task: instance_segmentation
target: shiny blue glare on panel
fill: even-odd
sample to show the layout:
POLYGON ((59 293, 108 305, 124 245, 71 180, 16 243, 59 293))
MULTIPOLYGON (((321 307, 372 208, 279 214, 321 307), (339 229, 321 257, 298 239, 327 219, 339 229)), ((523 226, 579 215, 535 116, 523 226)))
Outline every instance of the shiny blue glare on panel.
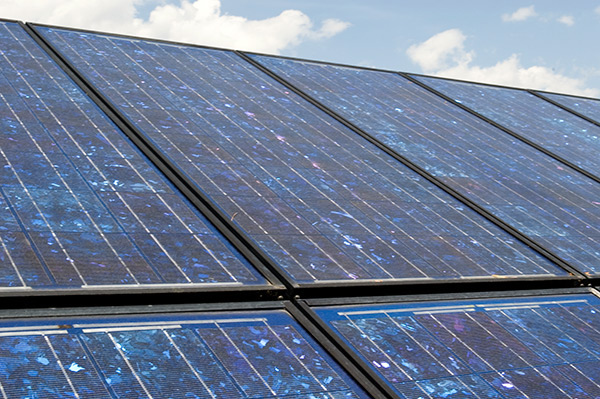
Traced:
MULTIPOLYGON (((595 121, 596 122, 600 123, 600 99, 585 98, 566 95, 547 93, 537 93, 544 97, 556 102, 595 121)), ((593 134, 592 139, 596 141, 600 140, 600 134, 593 134)))
POLYGON ((600 177, 600 162, 597 155, 600 150, 600 127, 593 124, 524 90, 512 89, 425 77, 415 77, 420 81, 448 96, 457 102, 462 104, 540 146, 595 175, 600 177))
POLYGON ((0 114, 0 258, 1 262, 0 287, 68 288, 113 285, 221 283, 228 284, 259 284, 265 281, 182 196, 50 59, 17 24, 0 23, 0 100, 2 104, 0 114))
POLYGON ((282 311, 239 314, 189 315, 170 317, 69 320, 55 326, 56 320, 26 324, 5 322, 0 327, 0 389, 5 397, 56 398, 60 397, 177 398, 302 398, 325 399, 357 399, 368 397, 301 327, 282 311))
MULTIPOLYGON (((563 275, 563 271, 411 171, 400 163, 260 72, 232 52, 39 27, 41 33, 133 123, 252 240, 297 282, 342 280, 456 278, 502 276, 563 275)), ((124 214, 122 223, 130 222, 124 214)))
POLYGON ((600 299, 591 295, 578 296, 517 298, 497 300, 440 302, 319 308, 315 310, 353 350, 395 390, 407 398, 568 398, 597 397, 600 393, 598 370, 600 363, 600 299))
MULTIPOLYGON (((259 56, 251 56, 255 59, 417 165, 549 250, 584 273, 597 274, 600 269, 600 185, 543 153, 394 73, 375 71, 259 56)), ((527 108, 529 120, 538 120, 537 111, 527 108)), ((547 129, 539 129, 540 124, 532 123, 540 134, 546 134, 547 129)), ((431 78, 427 83, 434 80, 440 84, 454 84, 431 78)), ((480 104, 484 101, 470 99, 480 104)))

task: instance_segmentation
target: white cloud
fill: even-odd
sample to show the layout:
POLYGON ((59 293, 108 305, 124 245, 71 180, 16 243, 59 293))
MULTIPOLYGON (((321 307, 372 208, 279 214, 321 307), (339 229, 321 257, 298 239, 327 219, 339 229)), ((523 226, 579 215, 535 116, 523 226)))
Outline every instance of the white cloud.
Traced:
POLYGON ((466 51, 463 44, 466 38, 462 32, 458 29, 450 29, 433 36, 421 44, 413 45, 408 48, 407 53, 413 62, 417 63, 424 70, 429 72, 446 68, 453 64, 458 64, 469 63, 472 57, 472 53, 466 51))
POLYGON ((159 4, 150 12, 147 19, 136 18, 137 9, 145 0, 28 0, 25 6, 22 0, 1 0, 0 5, 0 14, 5 18, 9 18, 42 23, 120 33, 178 41, 270 53, 278 53, 305 40, 320 40, 329 38, 348 28, 349 23, 334 19, 326 19, 320 27, 315 29, 309 17, 299 10, 285 10, 275 17, 259 20, 252 20, 242 17, 221 13, 221 0, 180 0, 172 4, 159 4))
POLYGON ((511 14, 502 14, 502 20, 506 22, 514 22, 523 21, 532 17, 538 16, 536 12, 533 5, 528 7, 524 7, 520 8, 511 14))
POLYGON ((557 21, 568 26, 573 26, 575 22, 574 17, 569 15, 563 15, 557 19, 557 21))
POLYGON ((600 15, 600 6, 599 6, 594 10, 595 12, 595 13, 600 15))
POLYGON ((311 33, 310 37, 317 40, 324 39, 331 37, 341 32, 350 27, 350 23, 336 19, 327 19, 323 21, 321 28, 317 31, 311 33))
POLYGON ((510 86, 598 97, 600 94, 600 90, 587 88, 583 79, 573 78, 556 73, 547 67, 539 66, 526 67, 522 65, 519 57, 516 53, 492 66, 483 67, 472 64, 475 57, 474 51, 467 51, 464 45, 466 37, 459 29, 452 29, 437 34, 424 42, 410 47, 407 51, 408 56, 420 67, 424 73, 433 75, 466 80, 510 86))

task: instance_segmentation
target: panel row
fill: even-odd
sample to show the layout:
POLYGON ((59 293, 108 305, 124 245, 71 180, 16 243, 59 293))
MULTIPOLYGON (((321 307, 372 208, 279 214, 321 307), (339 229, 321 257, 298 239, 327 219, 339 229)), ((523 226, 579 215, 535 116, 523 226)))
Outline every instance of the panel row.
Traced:
POLYGON ((280 268, 296 283, 351 281, 449 279, 541 276, 565 276, 564 271, 412 171, 384 152, 262 72, 232 52, 42 27, 37 30, 90 82, 199 190, 203 193, 280 268))
MULTIPOLYGON (((337 363, 351 364, 344 355, 335 354, 337 361, 321 345, 332 348, 326 337, 312 338, 308 331, 314 329, 293 319, 293 305, 286 304, 288 311, 271 303, 271 310, 235 311, 224 310, 171 314, 72 317, 14 318, 0 321, 0 391, 4 398, 38 397, 167 398, 298 398, 328 399, 382 397, 382 393, 368 382, 369 378, 352 371, 354 378, 337 363)), ((347 356, 356 358, 359 368, 370 376, 389 397, 414 399, 469 398, 551 398, 555 399, 594 398, 600 396, 600 298, 584 293, 556 296, 549 292, 544 295, 466 300, 414 302, 395 302, 373 305, 321 305, 308 308, 317 323, 326 325, 331 339, 345 349, 347 356)))
MULTIPOLYGON (((600 184, 557 160, 395 73, 253 55, 255 59, 377 139, 386 146, 425 170, 438 179, 584 273, 597 276, 600 270, 600 184)), ((592 163, 598 162, 597 151, 589 149, 598 144, 597 133, 600 128, 528 93, 492 88, 488 90, 505 90, 516 97, 528 97, 538 108, 529 107, 524 112, 503 110, 487 116, 518 130, 523 136, 532 131, 530 140, 540 140, 545 147, 552 147, 551 136, 567 150, 578 148, 582 151, 565 157, 592 163), (579 129, 569 136, 574 139, 559 141, 565 131, 553 129, 561 122, 549 123, 546 114, 559 115, 563 122, 570 121, 569 129, 579 129)), ((481 95, 485 89, 478 86, 460 97, 460 101, 479 108, 489 105, 490 110, 502 109, 503 101, 487 102, 491 94, 481 95)), ((417 78, 443 91, 454 86, 467 90, 476 86, 433 78, 417 78)), ((521 103, 510 108, 518 109, 526 107, 521 103)))

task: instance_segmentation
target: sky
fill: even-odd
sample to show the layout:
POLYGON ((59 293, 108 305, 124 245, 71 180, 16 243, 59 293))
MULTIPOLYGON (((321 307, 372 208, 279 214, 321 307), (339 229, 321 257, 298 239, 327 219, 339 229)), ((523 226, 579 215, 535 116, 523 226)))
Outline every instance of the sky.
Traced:
POLYGON ((0 17, 25 21, 119 33, 234 49, 431 75, 600 98, 600 47, 597 41, 600 37, 600 0, 522 0, 437 0, 326 0, 22 0, 0 0, 0 17))

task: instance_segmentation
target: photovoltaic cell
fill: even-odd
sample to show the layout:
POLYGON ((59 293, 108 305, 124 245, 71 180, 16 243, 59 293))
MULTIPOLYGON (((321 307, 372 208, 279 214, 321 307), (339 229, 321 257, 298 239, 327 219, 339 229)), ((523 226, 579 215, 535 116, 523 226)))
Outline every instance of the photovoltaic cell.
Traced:
POLYGON ((157 315, 150 318, 144 317, 60 320, 18 321, 4 321, 0 326, 0 391, 3 397, 86 398, 305 398, 321 399, 368 398, 362 390, 285 311, 268 311, 267 312, 192 314, 174 316, 157 315))
POLYGON ((507 128, 570 162, 595 175, 600 177, 600 163, 598 155, 600 148, 600 127, 595 125, 524 90, 504 88, 449 80, 415 76, 415 78, 484 116, 507 128))
POLYGON ((139 286, 173 284, 262 284, 266 283, 217 231, 158 171, 59 68, 25 32, 18 24, 0 23, 0 159, 0 288, 74 288, 116 285, 139 286))
POLYGON ((438 189, 371 144, 259 71, 231 52, 48 28, 36 28, 133 123, 245 233, 297 282, 386 279, 408 279, 543 275, 560 275, 564 272, 438 189))
MULTIPOLYGON (((559 94, 540 92, 538 94, 556 102, 593 120, 600 123, 600 100, 596 99, 579 97, 559 94)), ((595 141, 599 140, 599 136, 597 133, 593 138, 595 141)))
MULTIPOLYGON (((584 273, 595 274, 600 273, 600 187, 597 183, 554 159, 424 89, 395 73, 376 71, 260 56, 252 57, 403 156, 549 250, 584 273)), ((540 134, 545 134, 546 129, 539 129, 540 134)), ((534 119, 534 112, 530 110, 530 116, 534 119)), ((537 130, 540 124, 533 124, 537 130)))
POLYGON ((473 301, 458 301, 314 308, 316 313, 375 371, 397 392, 406 398, 578 398, 597 397, 600 393, 598 370, 600 361, 600 300, 592 295, 515 298, 473 301))

